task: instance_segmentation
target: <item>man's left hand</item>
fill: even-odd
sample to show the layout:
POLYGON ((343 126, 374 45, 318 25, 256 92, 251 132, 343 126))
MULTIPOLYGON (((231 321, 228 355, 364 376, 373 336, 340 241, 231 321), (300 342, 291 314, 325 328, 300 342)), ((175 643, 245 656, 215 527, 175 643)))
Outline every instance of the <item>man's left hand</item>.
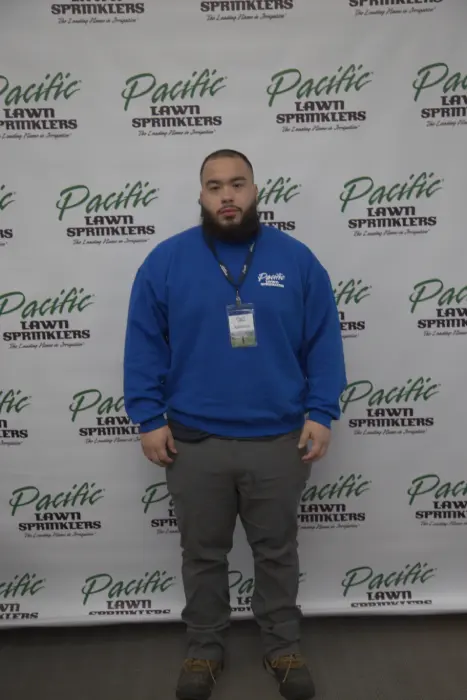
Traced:
POLYGON ((310 420, 306 420, 300 439, 298 447, 301 449, 307 446, 308 442, 312 442, 312 449, 306 453, 302 459, 302 461, 307 462, 316 461, 325 456, 331 439, 331 430, 328 428, 316 422, 310 420))

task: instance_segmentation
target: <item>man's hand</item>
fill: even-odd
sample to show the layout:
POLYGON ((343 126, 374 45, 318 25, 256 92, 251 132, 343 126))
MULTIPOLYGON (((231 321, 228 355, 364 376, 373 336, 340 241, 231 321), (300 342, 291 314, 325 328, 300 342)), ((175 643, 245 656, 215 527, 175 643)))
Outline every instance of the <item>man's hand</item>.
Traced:
POLYGON ((300 439, 298 447, 300 449, 307 446, 308 441, 312 441, 312 448, 302 459, 302 461, 307 462, 316 461, 322 458, 326 454, 331 438, 331 430, 324 426, 316 422, 310 420, 306 420, 300 439))
POLYGON ((143 451, 146 458, 159 466, 166 466, 172 464, 173 460, 168 456, 168 451, 177 454, 177 452, 172 434, 168 426, 163 427, 146 433, 142 433, 140 437, 143 451))

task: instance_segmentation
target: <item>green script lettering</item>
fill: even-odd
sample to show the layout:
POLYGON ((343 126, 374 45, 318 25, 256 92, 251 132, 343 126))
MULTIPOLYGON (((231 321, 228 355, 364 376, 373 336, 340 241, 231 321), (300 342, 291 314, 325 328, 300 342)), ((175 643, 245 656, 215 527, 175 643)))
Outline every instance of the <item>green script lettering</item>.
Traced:
POLYGON ((440 477, 436 474, 425 474, 413 479, 407 493, 410 496, 409 505, 412 505, 417 497, 434 492, 434 499, 463 496, 467 496, 467 485, 466 481, 462 480, 456 483, 447 482, 441 483, 440 477))
POLYGON ((0 597, 7 599, 18 597, 23 597, 27 595, 33 596, 35 595, 45 588, 46 579, 37 579, 36 574, 31 574, 27 573, 20 577, 19 575, 14 576, 13 580, 8 582, 0 582, 0 597))
POLYGON ((76 420, 78 413, 89 410, 97 406, 97 414, 100 415, 124 411, 124 397, 122 396, 115 400, 112 396, 102 400, 102 393, 96 389, 89 389, 76 393, 73 397, 72 404, 68 407, 72 414, 72 423, 76 420))
POLYGON ((335 289, 333 290, 337 306, 341 304, 346 305, 352 303, 358 304, 365 298, 370 296, 370 292, 371 286, 359 286, 363 284, 362 280, 355 281, 354 278, 345 282, 341 281, 337 284, 335 289))
POLYGON ((346 477, 342 476, 332 484, 326 484, 321 486, 315 485, 305 488, 301 498, 302 502, 308 502, 348 498, 354 496, 359 497, 365 492, 370 490, 371 481, 363 480, 362 475, 351 474, 346 477))
POLYGON ((66 212, 72 209, 78 208, 85 204, 85 210, 87 214, 93 213, 97 213, 101 211, 117 210, 121 209, 125 210, 131 207, 134 209, 140 206, 147 207, 150 203, 158 198, 158 189, 151 189, 145 192, 145 188, 149 187, 149 182, 138 181, 134 184, 127 183, 122 191, 118 192, 112 192, 107 195, 103 195, 99 194, 92 196, 88 187, 84 185, 75 185, 68 187, 61 191, 59 201, 55 204, 60 213, 58 217, 59 221, 62 221, 66 212))
POLYGON ((0 391, 0 413, 8 414, 14 412, 18 414, 30 405, 31 396, 21 396, 22 392, 21 390, 15 390, 11 389, 7 391, 0 391))
POLYGON ((418 305, 425 302, 433 299, 437 299, 437 306, 445 306, 457 305, 467 300, 467 285, 462 287, 458 290, 454 287, 445 288, 441 279, 437 278, 431 278, 419 282, 414 285, 412 294, 408 298, 412 302, 411 309, 412 314, 418 305))
POLYGON ((277 97, 295 90, 297 99, 308 98, 314 94, 318 96, 324 93, 328 95, 335 94, 346 93, 353 89, 358 92, 371 81, 372 72, 365 72, 360 75, 357 73, 363 69, 362 65, 356 66, 352 63, 344 72, 341 66, 334 75, 327 75, 317 80, 310 78, 303 80, 301 71, 295 68, 285 69, 274 74, 271 78, 271 82, 266 91, 270 98, 268 103, 271 108, 277 97))
POLYGON ((367 584, 369 590, 392 587, 413 585, 416 583, 425 583, 435 576, 436 569, 428 568, 428 564, 418 563, 412 566, 407 565, 400 571, 387 574, 381 573, 375 573, 370 566, 362 566, 351 569, 347 571, 341 584, 344 589, 343 597, 347 596, 350 589, 367 584))
POLYGON ((7 186, 3 185, 0 188, 0 212, 5 210, 8 206, 12 204, 15 200, 13 199, 14 193, 10 192, 4 192, 7 186))
POLYGON ((166 482, 159 482, 148 487, 145 492, 142 499, 142 503, 145 504, 144 513, 147 513, 151 505, 161 502, 169 498, 169 506, 172 507, 173 503, 167 488, 166 482))
POLYGON ((467 75, 462 75, 459 71, 450 75, 450 70, 448 64, 441 62, 425 65, 417 72, 417 77, 412 84, 415 90, 414 101, 417 102, 421 94, 425 90, 430 89, 438 85, 443 84, 442 89, 443 93, 454 92, 460 89, 463 91, 467 91, 467 75))
MULTIPOLYGON (((255 588, 255 580, 253 577, 249 578, 245 578, 243 574, 238 570, 229 570, 228 577, 229 575, 229 589, 237 589, 236 595, 241 596, 249 596, 253 595, 255 588)), ((299 575, 299 583, 302 583, 306 578, 306 573, 302 572, 299 575)))
POLYGON ((342 410, 344 414, 350 404, 356 402, 366 399, 369 406, 404 402, 421 400, 426 401, 439 393, 439 384, 430 384, 431 378, 418 377, 416 380, 410 379, 405 384, 400 387, 396 386, 387 391, 384 389, 376 389, 372 382, 368 380, 361 380, 349 383, 341 396, 342 410))
POLYGON ((86 308, 94 303, 91 299, 95 295, 85 295, 80 297, 84 292, 83 287, 79 290, 75 287, 67 292, 63 289, 55 299, 48 298, 41 302, 34 300, 27 303, 25 295, 21 292, 11 292, 0 294, 0 317, 12 313, 21 309, 21 317, 24 319, 40 316, 69 313, 76 311, 81 312, 86 308))
POLYGON ((89 484, 86 482, 79 486, 74 485, 70 491, 56 494, 42 494, 36 486, 25 486, 14 490, 9 503, 12 508, 11 515, 14 516, 19 509, 33 504, 36 511, 45 511, 60 508, 83 506, 87 504, 94 505, 104 497, 104 489, 97 488, 95 483, 89 484))
POLYGON ((228 77, 213 77, 217 74, 217 70, 204 69, 199 75, 197 71, 193 72, 192 77, 185 82, 181 80, 172 85, 165 83, 158 84, 155 75, 151 73, 142 73, 129 77, 124 85, 128 86, 121 94, 124 100, 124 110, 127 111, 131 102, 152 93, 150 99, 151 103, 190 99, 209 97, 214 97, 218 92, 226 87, 225 82, 228 77))
POLYGON ((280 177, 273 181, 272 179, 268 179, 265 185, 260 189, 258 197, 258 204, 268 205, 272 201, 275 205, 281 201, 288 203, 293 198, 300 194, 299 190, 301 185, 294 184, 290 185, 291 179, 289 176, 287 179, 280 177))
POLYGON ((6 76, 0 75, 0 96, 4 96, 4 101, 7 106, 13 104, 17 105, 23 103, 56 101, 62 97, 66 100, 70 99, 72 95, 80 91, 81 80, 75 80, 67 82, 71 75, 58 72, 52 78, 50 74, 46 75, 44 80, 40 84, 33 83, 24 88, 20 85, 11 86, 9 81, 6 76))
POLYGON ((132 595, 137 596, 141 594, 154 593, 158 591, 163 593, 175 585, 176 578, 172 576, 168 576, 166 571, 162 572, 158 570, 151 574, 145 573, 143 577, 139 579, 133 579, 129 581, 114 581, 113 577, 106 573, 97 574, 87 578, 83 587, 82 592, 84 596, 83 605, 86 605, 92 595, 96 595, 105 591, 107 594, 108 599, 118 598, 132 595))
POLYGON ((246 578, 245 580, 243 575, 240 571, 231 570, 229 573, 229 589, 237 589, 237 595, 252 595, 255 587, 254 578, 246 578))
POLYGON ((438 191, 442 189, 442 179, 429 180, 435 177, 433 172, 429 173, 423 172, 415 178, 415 174, 411 174, 406 182, 396 183, 390 186, 376 186, 374 180, 368 176, 355 177, 344 184, 344 189, 340 195, 340 200, 342 201, 341 212, 344 212, 350 202, 358 200, 367 197, 369 206, 376 204, 390 203, 395 200, 400 201, 405 200, 418 199, 422 197, 430 198, 438 191))

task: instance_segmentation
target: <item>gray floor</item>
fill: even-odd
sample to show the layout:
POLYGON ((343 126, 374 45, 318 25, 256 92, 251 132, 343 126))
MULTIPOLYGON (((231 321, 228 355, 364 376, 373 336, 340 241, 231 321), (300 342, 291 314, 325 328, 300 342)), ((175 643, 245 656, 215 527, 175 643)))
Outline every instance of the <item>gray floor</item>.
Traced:
MULTIPOLYGON (((55 629, 4 630, 0 632, 0 696, 6 700, 167 700, 174 698, 174 688, 184 650, 184 630, 180 624, 158 625, 55 629)), ((417 618, 340 618, 305 620, 303 630, 303 649, 310 661, 318 689, 317 700, 464 700, 467 696, 467 616, 417 618)), ((211 700, 273 700, 280 697, 272 679, 263 671, 260 661, 261 653, 257 630, 253 622, 235 622, 231 629, 228 665, 211 700)))

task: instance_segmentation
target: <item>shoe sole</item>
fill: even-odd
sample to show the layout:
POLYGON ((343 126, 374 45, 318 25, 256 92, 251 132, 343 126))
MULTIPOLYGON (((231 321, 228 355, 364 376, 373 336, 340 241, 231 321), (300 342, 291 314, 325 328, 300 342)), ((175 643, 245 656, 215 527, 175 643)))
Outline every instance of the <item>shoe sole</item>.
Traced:
POLYGON ((224 669, 224 665, 223 664, 220 670, 215 677, 215 683, 208 693, 203 694, 194 692, 186 695, 183 691, 176 690, 175 694, 177 699, 178 700, 208 700, 211 696, 217 684, 219 677, 224 669))
MULTIPOLYGON (((263 659, 263 663, 264 667, 269 674, 273 677, 276 683, 279 687, 279 692, 286 700, 290 700, 287 695, 284 695, 281 688, 281 683, 278 681, 273 669, 268 662, 267 659, 263 659)), ((316 691, 314 688, 311 692, 308 692, 301 694, 294 695, 293 700, 313 700, 316 695, 316 691)))
POLYGON ((182 692, 184 691, 178 692, 180 691, 176 691, 176 698, 179 700, 207 700, 211 697, 212 691, 212 689, 209 693, 199 694, 194 693, 186 694, 182 692))

